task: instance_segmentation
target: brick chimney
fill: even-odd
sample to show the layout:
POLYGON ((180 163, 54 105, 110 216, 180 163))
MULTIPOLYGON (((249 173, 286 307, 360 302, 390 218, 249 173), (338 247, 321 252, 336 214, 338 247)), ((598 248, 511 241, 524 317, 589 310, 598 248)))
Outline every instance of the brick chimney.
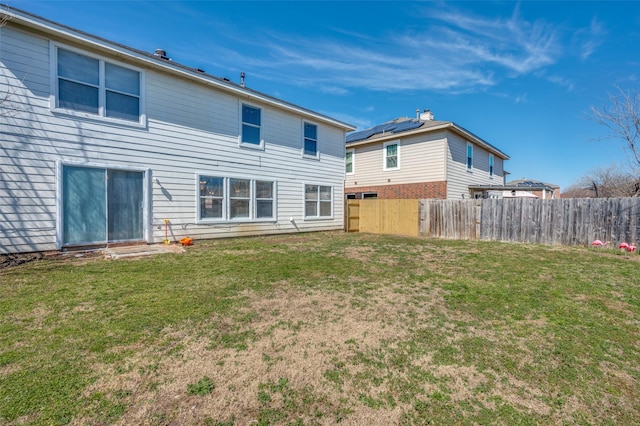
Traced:
POLYGON ((420 114, 419 118, 422 120, 426 121, 430 121, 434 120, 434 116, 432 112, 428 109, 426 109, 420 114))

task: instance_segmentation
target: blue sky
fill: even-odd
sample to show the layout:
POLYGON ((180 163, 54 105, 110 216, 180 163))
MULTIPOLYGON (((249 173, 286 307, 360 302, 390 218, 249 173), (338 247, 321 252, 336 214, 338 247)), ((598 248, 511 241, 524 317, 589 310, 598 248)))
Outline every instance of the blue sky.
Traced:
POLYGON ((255 1, 59 1, 0 0, 12 6, 95 35, 149 52, 161 47, 176 62, 206 70, 210 74, 240 82, 240 72, 245 72, 248 87, 350 123, 362 129, 402 116, 414 117, 416 109, 430 109, 438 120, 453 121, 507 153, 511 158, 505 165, 511 179, 527 178, 557 184, 565 188, 592 169, 617 164, 623 165, 626 157, 621 144, 601 139, 608 130, 588 119, 590 107, 605 105, 608 94, 616 92, 616 87, 638 90, 640 74, 640 2, 590 2, 497 1, 443 2, 421 1, 255 1))

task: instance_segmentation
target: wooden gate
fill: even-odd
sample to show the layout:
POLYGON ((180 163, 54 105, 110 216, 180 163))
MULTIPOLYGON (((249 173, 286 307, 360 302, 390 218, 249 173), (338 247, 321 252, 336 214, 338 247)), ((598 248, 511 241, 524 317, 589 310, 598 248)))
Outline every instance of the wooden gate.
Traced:
POLYGON ((345 210, 346 214, 346 228, 347 232, 364 232, 382 234, 391 234, 411 236, 418 236, 419 228, 419 202, 415 199, 365 199, 359 200, 349 199, 345 210))
POLYGON ((359 202, 362 200, 351 199, 347 199, 345 203, 345 232, 359 232, 359 202))

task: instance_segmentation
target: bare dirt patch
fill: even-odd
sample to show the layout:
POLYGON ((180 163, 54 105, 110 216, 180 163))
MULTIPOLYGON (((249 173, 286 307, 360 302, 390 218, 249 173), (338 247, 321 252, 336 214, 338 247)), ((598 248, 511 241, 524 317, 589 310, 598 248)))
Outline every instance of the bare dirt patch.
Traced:
POLYGON ((42 259, 45 257, 43 253, 27 253, 25 254, 0 254, 0 269, 12 267, 42 259))
POLYGON ((97 258, 102 258, 104 255, 102 251, 98 250, 90 250, 88 251, 81 251, 63 252, 59 251, 45 252, 19 253, 7 254, 0 254, 0 270, 13 267, 19 266, 23 264, 39 261, 71 262, 77 264, 82 264, 97 258))

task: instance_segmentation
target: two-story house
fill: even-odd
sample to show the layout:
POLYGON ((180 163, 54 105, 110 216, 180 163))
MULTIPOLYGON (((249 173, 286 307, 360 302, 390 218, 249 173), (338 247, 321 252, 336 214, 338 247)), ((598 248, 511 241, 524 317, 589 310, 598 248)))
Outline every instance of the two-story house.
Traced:
POLYGON ((455 199, 471 197, 470 185, 504 185, 505 177, 504 162, 510 158, 502 151, 460 126, 450 121, 436 121, 429 109, 421 113, 417 111, 416 118, 400 118, 360 131, 348 134, 346 141, 346 170, 345 193, 347 198, 414 199, 424 198, 455 199))
POLYGON ((343 229, 345 133, 355 129, 351 125, 245 87, 244 78, 238 84, 174 62, 161 50, 145 52, 109 41, 23 11, 0 7, 0 17, 8 18, 0 34, 0 253, 43 251, 124 243, 155 243, 189 236, 194 239, 343 229))

